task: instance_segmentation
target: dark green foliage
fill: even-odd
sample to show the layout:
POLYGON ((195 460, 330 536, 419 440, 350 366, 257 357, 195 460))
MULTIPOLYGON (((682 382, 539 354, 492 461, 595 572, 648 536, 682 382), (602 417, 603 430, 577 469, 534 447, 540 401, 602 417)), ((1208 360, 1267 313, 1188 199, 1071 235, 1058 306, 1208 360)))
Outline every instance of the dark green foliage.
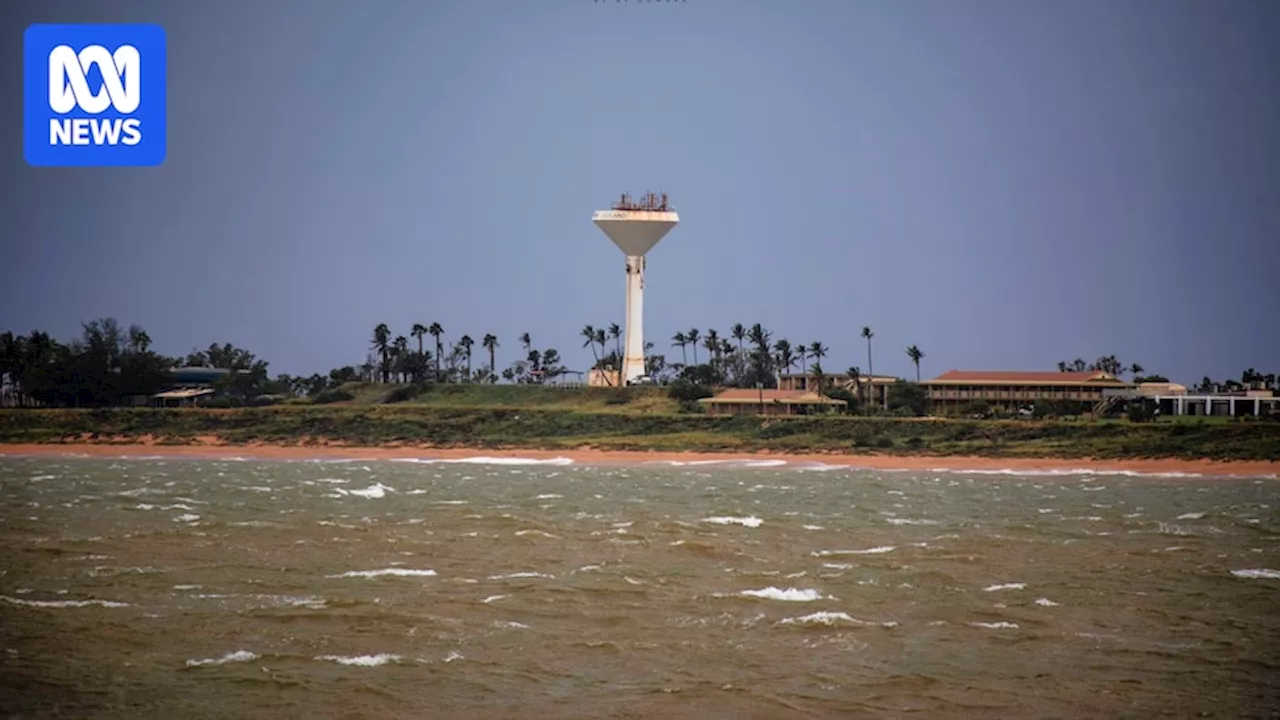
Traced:
MULTIPOLYGON (((1280 460, 1280 422, 1174 422, 1131 424, 1121 422, 997 421, 844 417, 840 416, 773 418, 700 414, 642 414, 513 408, 435 407, 405 405, 323 406, 305 404, 217 411, 190 409, 0 410, 0 442, 58 442, 96 431, 104 437, 155 437, 179 439, 213 435, 232 443, 259 441, 293 443, 305 438, 374 445, 395 441, 478 447, 568 448, 583 445, 622 450, 706 451, 711 450, 818 452, 873 448, 880 451, 950 455, 1094 458, 1204 458, 1222 460, 1280 460)), ((348 393, 330 391, 335 402, 348 393)))
MULTIPOLYGON (((385 403, 395 403, 404 402, 414 399, 423 393, 428 386, 422 383, 417 383, 398 387, 388 393, 385 399, 385 403)), ((350 393, 346 393, 349 397, 345 399, 351 399, 350 393)))
POLYGON ((700 399, 710 397, 714 394, 710 387, 681 378, 671 382, 667 393, 671 399, 681 403, 693 403, 700 399))
POLYGON ((324 404, 354 400, 354 395, 344 390, 337 389, 322 392, 314 397, 313 402, 317 404, 324 404))

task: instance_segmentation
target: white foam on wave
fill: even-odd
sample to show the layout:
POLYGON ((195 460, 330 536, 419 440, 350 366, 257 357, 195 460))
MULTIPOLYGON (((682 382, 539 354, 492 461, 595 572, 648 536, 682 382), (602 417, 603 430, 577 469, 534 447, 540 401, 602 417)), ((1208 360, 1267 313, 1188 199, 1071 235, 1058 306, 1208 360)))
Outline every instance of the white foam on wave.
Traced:
POLYGON ((562 499, 563 495, 551 493, 546 493, 535 496, 535 499, 539 500, 554 499, 562 499))
POLYGON ((968 624, 973 627, 987 629, 1018 629, 1019 625, 1016 623, 1004 621, 1000 621, 998 622, 972 622, 968 624))
POLYGON ((554 575, 530 571, 503 574, 488 576, 488 580, 516 579, 529 578, 539 578, 554 579, 554 575))
POLYGON ((1055 607, 1061 605, 1047 598, 1039 598, 1035 600, 1035 604, 1046 607, 1055 607))
POLYGON ((387 568, 386 569, 357 571, 349 571, 339 574, 326 576, 329 578, 350 578, 354 577, 371 578, 384 576, 407 577, 429 577, 438 575, 435 570, 428 569, 387 568))
POLYGON ((227 654, 219 658, 211 658, 195 660, 187 660, 185 664, 189 667, 214 666, 230 663, 247 662, 258 659, 260 656, 254 653, 243 650, 238 650, 227 654))
POLYGON ((514 534, 521 537, 526 536, 538 536, 550 539, 559 539, 561 537, 541 530, 530 530, 529 529, 516 531, 514 534))
POLYGON ((387 491, 395 492, 394 488, 384 485, 378 481, 373 484, 363 489, 347 490, 343 488, 335 488, 335 493, 330 497, 343 497, 348 495, 352 495, 369 499, 377 499, 385 497, 387 491))
POLYGON ((815 557, 827 557, 847 555, 883 554, 896 550, 896 546, 879 546, 873 548, 853 550, 821 550, 812 552, 811 555, 815 557))
POLYGON ((179 516, 178 516, 173 519, 174 522, 188 522, 186 523, 194 522, 200 519, 201 516, 191 513, 185 513, 179 516))
POLYGON ((1280 570, 1260 568, 1256 569, 1248 569, 1232 570, 1231 574, 1237 577, 1253 579, 1280 579, 1280 570))
POLYGON ((1018 590, 1025 589, 1026 585, 1025 583, 1015 583, 994 584, 983 588, 983 592, 993 592, 1007 590, 1018 590))
POLYGON ((1080 476, 1158 477, 1195 478, 1203 477, 1202 473, 1168 472, 1140 472, 1128 470, 1112 470, 1081 468, 1059 469, 1048 468, 1044 469, 974 469, 952 468, 934 468, 928 472, 974 475, 991 475, 1041 477, 1080 476))
POLYGON ((489 604, 502 599, 509 598, 510 595, 500 594, 501 595, 496 595, 488 596, 481 601, 486 604, 489 604))
POLYGON ((763 522, 760 518, 753 516, 740 517, 724 516, 702 518, 702 522, 724 525, 736 524, 751 528, 759 527, 763 522))
POLYGON ((1202 512, 1188 512, 1180 515, 1175 518, 1177 520, 1196 520, 1204 518, 1206 513, 1202 512))
POLYGON ((775 624, 780 625, 821 626, 831 626, 850 625, 864 627, 877 625, 887 628, 897 627, 898 623, 894 621, 889 621, 878 623, 857 619, 843 612, 827 611, 820 611, 806 615, 782 619, 775 624))
POLYGON ((924 519, 902 518, 891 517, 886 519, 887 523, 895 525, 912 525, 916 526, 933 525, 939 524, 939 522, 935 520, 924 519))
POLYGON ((65 600, 51 601, 27 600, 0 595, 0 599, 14 605, 42 608, 79 608, 93 606, 112 608, 130 607, 129 603, 96 599, 84 600, 65 600))
POLYGON ((402 658, 399 654, 381 653, 376 655, 349 656, 327 655, 317 656, 315 660, 329 661, 348 666, 375 667, 390 663, 399 662, 402 658))
POLYGON ((543 459, 520 457, 505 457, 476 456, 450 459, 434 458, 396 458, 391 461, 421 464, 467 464, 517 466, 532 465, 566 466, 574 464, 573 459, 565 457, 558 457, 543 459))
MULTIPOLYGON (((739 596, 790 602, 810 602, 824 599, 820 591, 813 589, 787 588, 783 589, 772 586, 761 589, 740 591, 739 596)), ((835 599, 829 597, 825 599, 835 599)))

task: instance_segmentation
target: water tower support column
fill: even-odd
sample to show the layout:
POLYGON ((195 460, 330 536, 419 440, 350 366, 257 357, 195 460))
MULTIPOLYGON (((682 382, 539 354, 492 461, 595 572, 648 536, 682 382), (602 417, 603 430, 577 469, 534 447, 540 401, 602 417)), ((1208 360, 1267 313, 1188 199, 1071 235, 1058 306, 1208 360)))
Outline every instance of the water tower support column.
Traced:
POLYGON ((643 318, 643 298, 645 257, 641 256, 626 256, 627 280, 625 350, 621 376, 623 386, 645 374, 644 343, 642 326, 643 318))

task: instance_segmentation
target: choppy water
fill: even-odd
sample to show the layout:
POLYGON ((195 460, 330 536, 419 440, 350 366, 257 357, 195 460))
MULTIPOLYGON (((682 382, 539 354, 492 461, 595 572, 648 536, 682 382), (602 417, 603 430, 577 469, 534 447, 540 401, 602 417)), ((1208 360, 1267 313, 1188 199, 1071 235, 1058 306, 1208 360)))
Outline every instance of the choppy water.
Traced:
POLYGON ((0 710, 25 717, 829 717, 854 712, 883 716, 1045 717, 1270 716, 1280 708, 1280 483, 1273 478, 1210 479, 1077 474, 1014 475, 871 472, 773 463, 589 468, 561 462, 289 462, 0 458, 0 710))

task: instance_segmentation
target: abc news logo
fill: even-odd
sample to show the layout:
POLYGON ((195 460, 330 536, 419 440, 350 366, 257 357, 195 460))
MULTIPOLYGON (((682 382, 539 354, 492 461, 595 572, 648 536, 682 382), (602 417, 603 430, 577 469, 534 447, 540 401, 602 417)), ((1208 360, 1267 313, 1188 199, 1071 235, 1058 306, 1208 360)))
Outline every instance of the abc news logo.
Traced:
MULTIPOLYGON (((66 115, 78 107, 82 112, 97 115, 111 107, 123 116, 136 111, 141 102, 140 89, 141 57, 133 45, 122 45, 113 53, 100 45, 91 45, 78 52, 66 45, 58 45, 49 54, 49 107, 55 113, 66 115), (96 67, 101 74, 102 85, 97 94, 91 91, 87 76, 90 69, 96 67)), ((142 139, 141 120, 137 118, 50 118, 49 123, 49 141, 51 145, 137 145, 142 139)))
POLYGON ((166 105, 167 101, 166 36, 161 26, 149 24, 52 25, 38 24, 28 27, 24 39, 24 147, 27 163, 37 166, 153 166, 163 163, 167 151, 166 105))

